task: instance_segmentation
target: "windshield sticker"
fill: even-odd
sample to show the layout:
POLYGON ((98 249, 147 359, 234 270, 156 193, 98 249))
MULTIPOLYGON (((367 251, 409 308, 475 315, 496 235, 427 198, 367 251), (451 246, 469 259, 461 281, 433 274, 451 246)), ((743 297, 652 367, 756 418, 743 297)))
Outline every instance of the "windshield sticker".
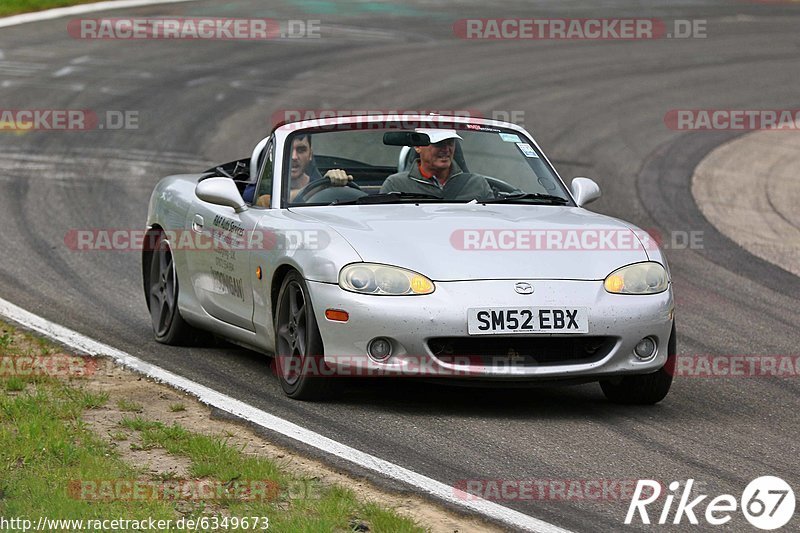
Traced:
POLYGON ((518 143, 522 142, 518 135, 514 134, 502 133, 502 132, 498 134, 504 142, 509 142, 518 143))
POLYGON ((531 158, 538 158, 538 156, 532 147, 527 143, 515 143, 518 147, 526 157, 531 158))
POLYGON ((489 132, 500 133, 499 129, 487 127, 475 124, 466 124, 465 127, 466 129, 485 132, 489 132))

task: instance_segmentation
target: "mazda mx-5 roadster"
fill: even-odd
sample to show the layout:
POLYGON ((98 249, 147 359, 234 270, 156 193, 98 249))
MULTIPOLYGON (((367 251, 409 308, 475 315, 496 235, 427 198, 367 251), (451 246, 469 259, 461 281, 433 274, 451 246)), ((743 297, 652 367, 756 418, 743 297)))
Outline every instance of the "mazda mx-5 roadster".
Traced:
POLYGON ((662 400, 670 389, 676 354, 673 294, 667 260, 649 234, 629 223, 584 209, 601 194, 596 182, 578 176, 567 187, 531 135, 518 125, 479 118, 435 115, 361 115, 281 123, 255 147, 250 157, 220 165, 200 173, 169 176, 160 181, 151 195, 142 261, 144 287, 156 340, 168 344, 194 343, 202 331, 271 356, 283 391, 295 399, 322 399, 350 376, 384 379, 404 377, 469 380, 502 387, 532 382, 573 383, 598 382, 609 401, 630 404, 651 404, 662 400))

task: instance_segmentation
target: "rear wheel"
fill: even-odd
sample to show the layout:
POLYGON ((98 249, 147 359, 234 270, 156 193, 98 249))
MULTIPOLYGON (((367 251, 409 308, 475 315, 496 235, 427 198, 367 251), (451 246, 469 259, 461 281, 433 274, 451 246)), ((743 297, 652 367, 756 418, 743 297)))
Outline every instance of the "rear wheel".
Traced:
POLYGON ((641 405, 654 404, 664 399, 670 390, 673 378, 677 349, 675 325, 673 325, 668 345, 668 359, 664 366, 653 374, 625 376, 617 380, 609 380, 601 381, 600 385, 607 399, 615 403, 633 405, 641 405))
POLYGON ((164 344, 175 345, 185 344, 192 340, 194 333, 193 329, 184 321, 178 309, 178 304, 179 285, 172 252, 169 243, 162 234, 158 237, 152 254, 149 275, 149 305, 153 329, 156 341, 164 344))
POLYGON ((325 366, 323 354, 324 349, 305 281, 298 272, 293 271, 286 276, 279 292, 275 320, 276 344, 275 364, 278 377, 284 391, 289 397, 300 400, 318 400, 329 396, 334 391, 332 372, 325 366))

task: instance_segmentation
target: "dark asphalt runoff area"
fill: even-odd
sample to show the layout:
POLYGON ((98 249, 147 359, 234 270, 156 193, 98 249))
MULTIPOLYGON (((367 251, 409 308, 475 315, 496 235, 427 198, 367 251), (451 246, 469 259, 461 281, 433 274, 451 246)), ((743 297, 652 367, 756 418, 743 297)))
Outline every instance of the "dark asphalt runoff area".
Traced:
MULTIPOLYGON (((140 255, 132 251, 74 252, 64 242, 70 229, 143 228, 150 191, 163 175, 201 171, 211 164, 248 156, 256 142, 268 133, 274 112, 289 109, 469 109, 520 116, 565 180, 584 175, 599 182, 604 196, 589 208, 667 235, 667 254, 674 280, 679 355, 800 355, 800 279, 736 247, 705 220, 691 196, 690 178, 696 164, 711 150, 740 133, 674 131, 663 120, 671 109, 800 109, 800 4, 789 2, 705 1, 406 1, 202 1, 97 13, 88 16, 268 17, 278 20, 320 20, 320 38, 264 41, 127 41, 74 39, 67 31, 67 18, 0 29, 0 109, 91 109, 104 119, 108 110, 137 117, 136 128, 0 134, 0 296, 34 313, 348 445, 451 485, 468 480, 660 480, 663 485, 692 478, 709 497, 697 507, 700 526, 623 524, 628 502, 612 500, 512 498, 498 503, 573 531, 754 531, 738 509, 729 523, 711 528, 702 517, 708 500, 723 493, 739 497, 752 478, 775 475, 800 490, 800 377, 678 378, 666 400, 652 407, 623 407, 606 402, 597 384, 510 390, 448 386, 399 380, 353 383, 341 397, 328 403, 302 403, 286 398, 262 355, 224 344, 198 348, 172 348, 155 343, 142 291, 140 255), (601 18, 638 17, 705 21, 706 38, 635 40, 463 40, 453 34, 456 19, 501 17, 601 18), (702 245, 686 249, 680 235, 700 231, 702 245)), ((399 490, 413 489, 385 482, 330 456, 325 460, 399 490)), ((796 531, 800 520, 796 516, 784 530, 796 531)), ((267 435, 313 455, 313 450, 267 435)), ((657 521, 664 499, 649 514, 657 521)))

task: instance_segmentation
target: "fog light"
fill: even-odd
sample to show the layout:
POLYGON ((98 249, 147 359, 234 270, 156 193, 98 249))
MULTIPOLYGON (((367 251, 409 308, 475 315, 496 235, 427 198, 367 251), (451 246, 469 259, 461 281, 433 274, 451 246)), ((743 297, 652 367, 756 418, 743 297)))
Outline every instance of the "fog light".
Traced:
POLYGON ((651 358, 655 355, 657 346, 655 340, 651 337, 645 337, 636 345, 634 349, 634 353, 636 357, 642 360, 647 360, 651 358))
POLYGON ((368 353, 371 358, 377 361, 382 361, 388 358, 392 352, 392 345, 389 339, 379 337, 370 341, 367 348, 368 353))

